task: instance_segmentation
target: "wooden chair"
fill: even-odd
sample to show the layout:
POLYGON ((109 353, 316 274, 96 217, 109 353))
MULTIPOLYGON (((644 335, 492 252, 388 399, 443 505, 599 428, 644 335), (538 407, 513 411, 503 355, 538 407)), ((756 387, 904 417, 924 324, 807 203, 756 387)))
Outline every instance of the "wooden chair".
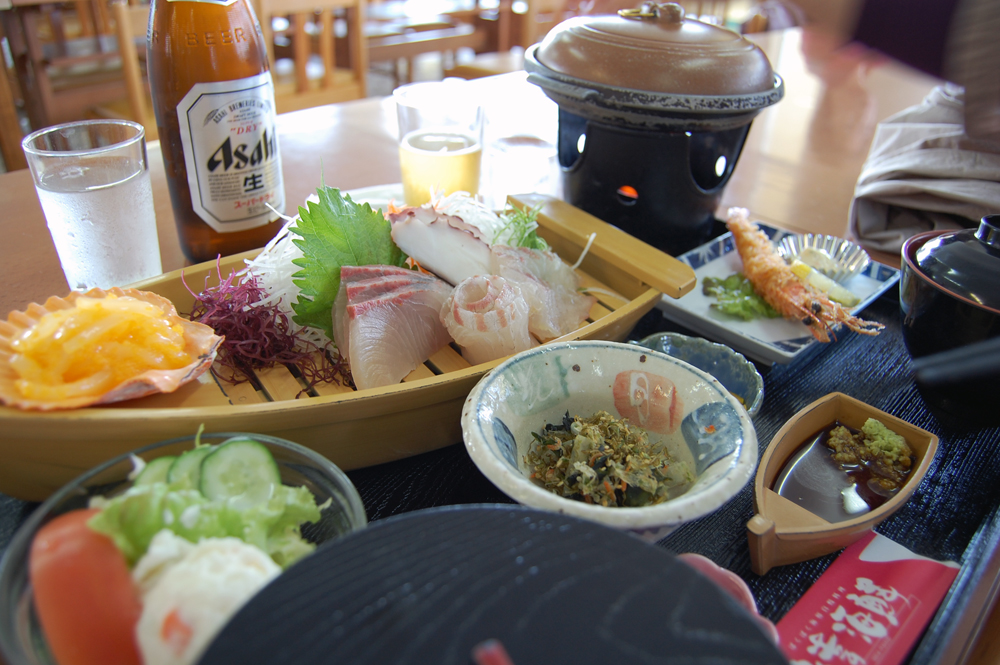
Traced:
POLYGON ((364 36, 365 14, 365 0, 257 0, 256 6, 267 46, 274 81, 277 111, 280 113, 332 103, 364 98, 367 93, 368 52, 364 36), (290 23, 288 34, 291 44, 291 72, 285 73, 287 63, 275 60, 272 20, 275 16, 288 16, 290 23), (334 27, 338 20, 346 22, 346 63, 339 59, 334 27), (316 54, 313 48, 314 41, 318 44, 316 54))
POLYGON ((478 50, 483 44, 485 37, 472 23, 449 22, 437 25, 412 26, 398 31, 369 35, 367 40, 370 62, 392 61, 396 65, 394 75, 398 83, 404 83, 412 78, 414 58, 426 53, 442 53, 444 63, 453 60, 453 54, 458 50, 464 48, 478 50), (398 66, 398 61, 406 61, 406 68, 402 75, 398 66))
POLYGON ((88 116, 94 118, 116 118, 132 120, 145 126, 146 141, 157 140, 158 134, 146 78, 143 74, 146 52, 144 47, 140 50, 136 44, 144 45, 149 17, 149 6, 144 4, 129 5, 125 0, 115 0, 111 5, 122 64, 122 74, 125 81, 126 97, 107 101, 89 109, 88 116))
MULTIPOLYGON (((81 31, 84 23, 80 17, 88 15, 83 10, 96 10, 104 0, 88 0, 79 4, 82 14, 72 17, 63 5, 25 3, 5 12, 6 26, 21 92, 24 96, 25 108, 32 127, 43 127, 84 117, 86 110, 102 100, 124 95, 124 84, 120 75, 119 56, 112 35, 97 33, 85 36, 81 31)), ((101 23, 95 18, 88 24, 96 29, 101 23)))
MULTIPOLYGON (((5 169, 11 171, 26 168, 27 164, 20 143, 23 136, 11 78, 5 63, 0 59, 0 155, 2 155, 5 169)), ((2 23, 0 23, 0 46, 6 41, 2 23)))
POLYGON ((484 50, 489 39, 488 28, 480 19, 482 11, 478 4, 454 0, 442 0, 428 4, 419 2, 409 7, 407 0, 374 1, 368 7, 365 35, 367 39, 370 63, 390 66, 390 73, 396 84, 413 79, 414 59, 424 54, 437 53, 441 55, 441 63, 446 66, 454 61, 455 53, 460 49, 484 50))
MULTIPOLYGON (((572 5, 565 0, 528 0, 524 13, 514 12, 510 4, 506 7, 510 17, 509 37, 502 36, 500 40, 509 39, 508 48, 502 48, 496 52, 478 54, 471 60, 459 63, 445 70, 445 76, 470 79, 523 70, 523 50, 541 40, 551 29, 564 20, 580 13, 578 6, 572 5)), ((501 12, 505 8, 502 3, 501 12)))

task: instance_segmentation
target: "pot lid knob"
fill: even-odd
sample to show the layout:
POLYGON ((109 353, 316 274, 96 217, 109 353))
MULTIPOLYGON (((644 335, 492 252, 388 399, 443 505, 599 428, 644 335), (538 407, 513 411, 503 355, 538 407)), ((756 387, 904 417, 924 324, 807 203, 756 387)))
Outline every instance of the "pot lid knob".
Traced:
POLYGON ((979 241, 996 249, 1000 250, 1000 214, 987 215, 983 217, 975 235, 979 241))
POLYGON ((659 4, 652 2, 644 2, 640 8, 628 8, 619 10, 618 14, 624 18, 631 19, 656 19, 666 23, 670 23, 679 25, 683 23, 685 16, 685 11, 682 6, 674 2, 659 4))

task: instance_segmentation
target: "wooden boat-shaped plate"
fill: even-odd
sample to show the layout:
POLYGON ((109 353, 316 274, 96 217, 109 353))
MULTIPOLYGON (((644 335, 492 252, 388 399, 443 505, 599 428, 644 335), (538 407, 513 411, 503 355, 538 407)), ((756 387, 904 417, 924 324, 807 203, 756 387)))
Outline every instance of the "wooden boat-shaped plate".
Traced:
MULTIPOLYGON (((104 407, 42 413, 0 407, 0 492, 25 500, 42 500, 84 471, 136 447, 166 439, 193 434, 203 423, 208 431, 245 431, 282 437, 316 450, 346 470, 384 463, 461 442, 460 418, 463 401, 479 379, 502 360, 470 366, 454 347, 446 347, 396 385, 360 391, 333 384, 321 385, 301 397, 304 385, 294 372, 281 366, 258 373, 259 390, 248 383, 233 385, 218 381, 209 373, 171 393, 155 395, 104 407)), ((535 195, 511 197, 521 208, 544 204, 539 215, 539 233, 566 262, 575 263, 593 232, 597 235, 577 272, 599 301, 579 329, 558 340, 603 339, 622 341, 641 317, 658 303, 663 293, 677 298, 694 288, 695 276, 690 267, 565 202, 535 195)), ((206 262, 131 285, 169 298, 181 313, 190 312, 193 299, 180 279, 197 291, 207 282, 217 283, 216 262, 206 262)), ((223 275, 242 268, 254 252, 224 258, 221 263, 223 275)))
POLYGON ((926 475, 937 449, 938 437, 845 394, 831 393, 806 406, 792 417, 775 435, 760 460, 754 486, 755 516, 746 524, 752 568, 759 576, 774 567, 803 561, 834 552, 853 543, 906 502, 926 475), (772 489, 786 463, 800 447, 822 430, 837 421, 859 431, 869 417, 878 420, 888 428, 905 438, 916 458, 903 485, 894 496, 877 508, 853 518, 837 522, 830 522, 780 495, 772 489))

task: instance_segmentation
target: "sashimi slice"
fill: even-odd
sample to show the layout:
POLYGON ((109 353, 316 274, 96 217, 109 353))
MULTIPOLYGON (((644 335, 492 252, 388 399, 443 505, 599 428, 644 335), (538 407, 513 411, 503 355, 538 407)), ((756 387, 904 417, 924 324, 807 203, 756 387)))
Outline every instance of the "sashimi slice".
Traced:
POLYGON ((405 252, 422 266, 451 284, 456 285, 468 277, 490 273, 490 247, 484 240, 481 233, 475 226, 465 223, 458 217, 442 214, 432 209, 422 207, 416 208, 411 207, 386 215, 391 223, 392 240, 405 252))
POLYGON ((518 287, 499 276, 484 275, 471 277, 458 284, 441 310, 441 317, 451 336, 462 348, 462 355, 472 364, 487 362, 531 348, 531 338, 528 331, 529 307, 518 287))
POLYGON ((428 283, 441 280, 414 270, 389 265, 366 265, 364 266, 341 266, 341 280, 337 296, 335 299, 332 313, 333 321, 334 340, 338 350, 344 358, 348 358, 350 342, 347 325, 346 309, 349 301, 358 302, 368 293, 362 289, 372 288, 371 295, 378 295, 386 292, 390 285, 399 286, 404 283, 428 283), (347 293, 350 287, 351 293, 347 293))
POLYGON ((575 272, 552 251, 542 251, 521 247, 494 245, 491 249, 493 259, 492 272, 516 284, 521 290, 530 307, 529 322, 529 331, 543 342, 575 331, 588 316, 597 299, 579 292, 580 281, 575 272))
POLYGON ((335 339, 342 355, 348 359, 355 385, 360 390, 397 383, 435 352, 450 342, 451 338, 440 318, 440 310, 453 289, 440 279, 416 271, 378 270, 367 272, 342 268, 341 289, 335 302, 333 314, 335 339))

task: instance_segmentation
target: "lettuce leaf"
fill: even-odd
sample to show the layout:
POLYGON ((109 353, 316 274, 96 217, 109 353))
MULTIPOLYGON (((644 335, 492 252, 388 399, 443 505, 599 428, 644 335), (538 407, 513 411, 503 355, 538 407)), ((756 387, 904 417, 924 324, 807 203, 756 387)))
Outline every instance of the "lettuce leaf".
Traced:
POLYGON ((339 189, 322 186, 316 190, 320 203, 307 202, 307 207, 299 207, 299 219, 291 230, 299 236, 292 241, 303 251, 304 257, 293 262, 302 269, 296 273, 293 281, 302 291, 293 305, 295 323, 321 329, 333 340, 332 319, 332 307, 339 289, 341 267, 377 264, 403 267, 407 257, 392 240, 390 232, 391 226, 380 211, 371 209, 369 204, 360 205, 353 202, 349 195, 342 195, 339 189))

